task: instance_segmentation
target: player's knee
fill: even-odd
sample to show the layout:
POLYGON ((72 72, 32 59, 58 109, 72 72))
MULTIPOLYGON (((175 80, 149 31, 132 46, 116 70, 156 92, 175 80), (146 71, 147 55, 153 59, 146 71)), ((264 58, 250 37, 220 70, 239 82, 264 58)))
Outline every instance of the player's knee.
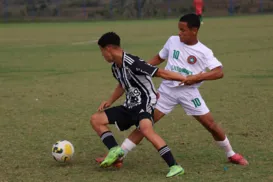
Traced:
POLYGON ((147 126, 140 128, 140 131, 144 137, 146 137, 154 133, 153 129, 151 127, 147 126))
POLYGON ((152 133, 153 133, 153 129, 152 122, 148 119, 144 119, 140 121, 140 131, 145 137, 152 133))
POLYGON ((142 134, 142 135, 146 136, 148 132, 146 128, 141 128, 140 131, 142 134))
POLYGON ((95 129, 99 124, 100 118, 99 120, 99 115, 100 114, 96 113, 92 115, 90 119, 90 123, 93 128, 95 129))

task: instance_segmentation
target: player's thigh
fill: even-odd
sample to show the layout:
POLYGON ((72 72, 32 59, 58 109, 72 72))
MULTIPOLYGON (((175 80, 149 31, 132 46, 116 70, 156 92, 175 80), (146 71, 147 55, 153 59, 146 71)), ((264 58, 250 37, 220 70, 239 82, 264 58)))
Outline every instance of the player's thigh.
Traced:
POLYGON ((175 97, 176 93, 172 93, 172 96, 168 93, 171 88, 161 88, 165 86, 160 86, 160 89, 159 87, 158 91, 160 95, 157 101, 156 108, 156 109, 160 111, 161 113, 166 114, 170 113, 173 109, 179 102, 178 101, 175 97))
POLYGON ((109 123, 110 124, 114 124, 117 128, 118 130, 123 131, 128 129, 136 123, 133 121, 131 113, 128 110, 128 109, 123 106, 116 106, 118 107, 113 107, 105 110, 105 113, 108 119, 109 123))
POLYGON ((188 88, 190 89, 185 89, 185 90, 179 100, 181 105, 186 113, 187 115, 198 116, 207 114, 209 111, 208 107, 207 106, 198 89, 196 88, 188 88))
POLYGON ((154 113, 154 117, 153 115, 154 121, 154 123, 158 122, 159 120, 165 116, 165 114, 156 108, 155 107, 154 113))

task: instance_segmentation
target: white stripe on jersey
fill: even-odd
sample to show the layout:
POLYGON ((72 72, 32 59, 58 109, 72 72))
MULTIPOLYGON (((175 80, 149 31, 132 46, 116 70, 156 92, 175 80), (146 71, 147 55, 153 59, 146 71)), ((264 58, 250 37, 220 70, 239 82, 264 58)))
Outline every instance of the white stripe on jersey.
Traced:
POLYGON ((125 58, 126 58, 132 62, 133 63, 136 61, 134 60, 130 57, 128 55, 127 56, 125 52, 125 58))
POLYGON ((128 64, 132 65, 134 62, 134 60, 130 58, 130 57, 125 54, 124 55, 124 59, 128 64))
MULTIPOLYGON (((153 84, 151 80, 152 79, 147 79, 151 77, 147 76, 145 76, 135 75, 141 84, 144 85, 145 89, 146 87, 149 93, 150 103, 152 104, 156 104, 156 92, 153 84)), ((147 109, 149 107, 148 105, 147 109)))
POLYGON ((156 104, 156 94, 154 86, 149 76, 137 75, 133 74, 133 76, 131 71, 130 71, 131 76, 134 80, 144 91, 148 99, 147 102, 146 107, 146 111, 151 112, 151 106, 148 104, 156 104))
POLYGON ((156 70, 157 72, 159 68, 157 69, 155 69, 153 73, 152 72, 151 76, 155 76, 154 75, 156 72, 156 70))
POLYGON ((130 89, 131 85, 127 77, 126 70, 125 62, 123 60, 123 70, 122 68, 123 72, 123 75, 125 83, 126 84, 127 82, 127 84, 130 89))
POLYGON ((122 78, 120 71, 117 66, 115 66, 115 70, 116 70, 118 74, 118 78, 120 78, 120 82, 121 82, 123 88, 125 88, 125 84, 126 85, 122 80, 121 78, 122 78))
POLYGON ((149 93, 149 92, 146 88, 142 86, 141 82, 136 78, 138 76, 134 74, 129 73, 131 74, 131 78, 140 86, 138 87, 142 87, 140 88, 145 92, 147 99, 146 106, 146 110, 147 110, 149 103, 151 99, 149 93))
POLYGON ((151 86, 152 90, 154 93, 155 94, 156 94, 156 90, 153 84, 151 77, 150 77, 146 75, 145 78, 146 76, 146 78, 149 82, 151 86))
MULTIPOLYGON (((136 84, 134 87, 138 88, 142 95, 141 97, 145 97, 146 99, 141 101, 141 104, 145 104, 146 106, 146 111, 150 113, 152 112, 152 109, 156 103, 156 92, 150 76, 146 75, 138 75, 133 72, 128 66, 133 64, 136 60, 135 60, 129 56, 124 53, 123 57, 122 68, 120 68, 115 64, 113 68, 114 74, 117 77, 121 84, 124 89, 128 91, 133 86, 130 84, 136 84), (130 65, 125 65, 128 64, 130 65)), ((126 101, 124 104, 125 107, 129 98, 128 99, 126 95, 126 101)))

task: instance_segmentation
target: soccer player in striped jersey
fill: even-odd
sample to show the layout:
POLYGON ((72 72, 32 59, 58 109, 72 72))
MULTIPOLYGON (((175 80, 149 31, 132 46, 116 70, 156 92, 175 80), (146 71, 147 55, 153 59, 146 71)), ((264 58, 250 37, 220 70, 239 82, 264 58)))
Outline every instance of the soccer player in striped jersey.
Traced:
POLYGON ((101 162, 100 167, 106 167, 110 166, 117 160, 124 155, 125 151, 120 147, 118 145, 112 133, 107 126, 109 124, 113 124, 121 131, 129 129, 131 126, 135 125, 140 133, 152 143, 169 166, 170 170, 166 177, 170 177, 182 174, 184 173, 184 169, 175 161, 170 149, 165 142, 153 129, 153 115, 156 102, 156 91, 151 78, 154 76, 169 80, 174 80, 179 82, 182 84, 185 79, 185 76, 174 72, 158 68, 147 63, 138 57, 124 52, 120 45, 120 38, 115 32, 108 32, 99 39, 98 44, 103 56, 107 62, 112 63, 112 69, 113 75, 119 83, 113 93, 107 101, 101 103, 96 113, 92 115, 90 122, 93 128, 101 138, 102 142, 106 145, 109 150, 109 152, 105 159, 101 162), (109 108, 116 100, 122 96, 125 91, 126 99, 123 105, 109 108))

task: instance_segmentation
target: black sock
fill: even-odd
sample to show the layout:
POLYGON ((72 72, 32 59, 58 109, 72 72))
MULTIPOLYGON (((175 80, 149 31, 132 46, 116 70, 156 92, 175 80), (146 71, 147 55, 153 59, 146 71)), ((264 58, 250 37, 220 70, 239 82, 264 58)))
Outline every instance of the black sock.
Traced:
POLYGON ((177 164, 171 152, 171 151, 170 149, 167 145, 163 147, 158 150, 158 152, 159 152, 161 156, 165 161, 168 165, 170 167, 174 165, 178 165, 177 164))
POLYGON ((114 137, 113 136, 112 132, 111 131, 107 131, 103 133, 100 137, 102 141, 107 147, 109 150, 112 148, 116 146, 118 146, 118 145, 114 137))

